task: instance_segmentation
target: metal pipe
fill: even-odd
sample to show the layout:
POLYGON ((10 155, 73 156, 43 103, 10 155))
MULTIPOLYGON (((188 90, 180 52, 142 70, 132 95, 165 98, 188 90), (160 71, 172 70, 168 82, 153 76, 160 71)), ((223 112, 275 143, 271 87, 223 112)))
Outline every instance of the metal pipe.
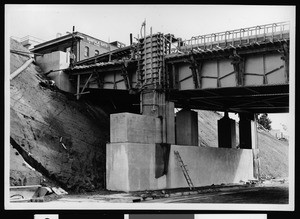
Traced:
POLYGON ((35 55, 42 56, 45 54, 31 52, 16 50, 12 50, 11 48, 10 52, 18 54, 29 54, 28 56, 30 56, 30 54, 34 54, 35 55))
POLYGON ((23 65, 11 74, 10 75, 10 80, 14 79, 17 75, 18 75, 30 65, 34 60, 32 57, 31 59, 27 60, 23 65))

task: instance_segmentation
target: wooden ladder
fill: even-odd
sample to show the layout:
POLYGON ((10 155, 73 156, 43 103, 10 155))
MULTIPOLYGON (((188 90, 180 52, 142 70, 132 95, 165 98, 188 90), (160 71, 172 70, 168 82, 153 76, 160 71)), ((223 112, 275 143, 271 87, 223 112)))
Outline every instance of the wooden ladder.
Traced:
POLYGON ((178 151, 174 151, 175 157, 176 155, 177 160, 180 165, 182 171, 186 180, 188 185, 189 185, 190 190, 194 190, 194 186, 186 168, 187 165, 184 164, 178 151))

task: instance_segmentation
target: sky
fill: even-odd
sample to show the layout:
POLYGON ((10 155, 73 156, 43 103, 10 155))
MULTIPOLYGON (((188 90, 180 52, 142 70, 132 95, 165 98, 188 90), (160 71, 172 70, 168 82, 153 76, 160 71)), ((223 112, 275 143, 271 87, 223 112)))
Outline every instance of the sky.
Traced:
MULTIPOLYGON (((274 130, 278 130, 278 129, 284 134, 289 135, 289 132, 291 129, 290 125, 291 117, 290 113, 269 113, 268 116, 271 122, 271 128, 274 130)), ((229 117, 239 122, 239 118, 238 114, 233 113, 229 113, 229 117)), ((223 115, 224 115, 224 113, 220 113, 223 115)))
MULTIPOLYGON (((29 5, 25 4, 21 5, 5 5, 5 36, 8 37, 12 36, 20 38, 30 35, 45 40, 50 40, 56 37, 57 33, 65 34, 72 31, 74 25, 76 30, 108 42, 119 41, 129 46, 131 32, 134 37, 138 37, 142 23, 146 19, 146 30, 148 34, 152 26, 152 32, 172 33, 176 37, 180 37, 183 39, 188 39, 195 36, 260 25, 285 21, 289 21, 294 25, 295 17, 295 6, 279 6, 233 5, 128 5, 29 5)), ((272 122, 272 129, 282 129, 281 123, 287 124, 290 120, 289 114, 268 114, 272 122)))
POLYGON ((150 33, 150 26, 153 32, 171 33, 178 37, 185 39, 200 35, 253 26, 278 22, 293 20, 295 8, 291 6, 287 6, 223 5, 117 5, 25 5, 6 5, 5 10, 7 32, 9 36, 22 37, 29 35, 45 40, 49 40, 55 38, 57 33, 65 34, 67 31, 71 32, 74 25, 76 31, 82 32, 104 41, 119 41, 128 45, 130 40, 130 32, 135 38, 139 34, 142 22, 146 19, 146 25, 147 33, 150 33))

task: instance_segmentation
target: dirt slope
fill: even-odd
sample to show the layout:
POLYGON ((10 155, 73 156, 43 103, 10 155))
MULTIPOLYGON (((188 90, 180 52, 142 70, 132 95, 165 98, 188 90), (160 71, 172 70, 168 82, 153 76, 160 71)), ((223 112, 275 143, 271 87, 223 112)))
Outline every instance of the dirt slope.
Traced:
MULTIPOLYGON (((27 69, 11 81, 10 88, 10 134, 12 146, 17 149, 24 159, 35 168, 43 172, 43 174, 56 181, 65 189, 84 190, 92 190, 95 188, 103 188, 105 167, 105 145, 109 138, 109 121, 107 115, 100 111, 90 110, 90 106, 64 94, 57 90, 53 90, 41 86, 36 66, 32 63, 27 69)), ((14 162, 16 156, 11 156, 11 184, 18 184, 18 182, 23 181, 26 176, 25 172, 20 169, 19 162, 14 162)), ((11 73, 21 66, 29 57, 11 53, 10 57, 11 61, 11 73)), ((12 40, 10 49, 28 51, 17 42, 12 40)), ((32 177, 33 172, 28 170, 28 177, 32 177)))
MULTIPOLYGON (((266 131, 258 129, 258 147, 260 151, 259 153, 261 168, 261 175, 264 177, 274 177, 279 178, 284 177, 288 177, 288 142, 278 140, 266 131)), ((222 116, 216 112, 206 111, 198 111, 199 140, 199 145, 206 147, 218 147, 217 130, 217 122, 222 116)), ((239 145, 238 137, 239 139, 239 134, 238 123, 236 126, 237 137, 236 141, 239 145)))

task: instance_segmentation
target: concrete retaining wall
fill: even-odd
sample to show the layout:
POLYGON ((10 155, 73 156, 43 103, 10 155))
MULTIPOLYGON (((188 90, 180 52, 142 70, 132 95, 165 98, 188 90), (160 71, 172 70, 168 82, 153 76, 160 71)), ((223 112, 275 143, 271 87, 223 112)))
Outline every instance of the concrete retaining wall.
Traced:
POLYGON ((107 152, 106 181, 108 190, 123 191, 133 191, 150 190, 171 188, 188 187, 182 172, 174 155, 174 150, 178 150, 183 161, 187 166, 191 178, 195 186, 205 186, 213 184, 230 183, 236 183, 243 180, 253 179, 253 155, 251 149, 215 148, 188 146, 184 146, 172 145, 170 153, 168 174, 155 180, 155 144, 125 143, 111 143, 107 145, 107 152))
POLYGON ((167 184, 168 188, 187 187, 187 183, 184 177, 181 169, 177 162, 174 154, 174 150, 178 151, 184 163, 187 167, 189 174, 194 186, 205 186, 214 184, 229 183, 237 183, 241 180, 246 181, 253 178, 253 157, 252 150, 246 149, 223 148, 201 147, 187 146, 181 147, 183 146, 172 145, 170 153, 169 164, 169 169, 167 179, 167 184))
POLYGON ((51 53, 45 54, 42 56, 38 56, 36 57, 36 61, 44 72, 48 72, 51 70, 56 70, 61 69, 68 68, 70 63, 70 54, 68 53, 63 52, 59 51, 56 51, 51 53))
MULTIPOLYGON (((63 52, 59 51, 56 51, 51 53, 45 54, 42 56, 38 56, 36 57, 36 61, 39 66, 43 71, 45 73, 46 73, 52 70, 64 69, 69 67, 70 63, 70 54, 68 53, 63 52)), ((75 93, 75 90, 71 84, 69 80, 69 78, 67 74, 66 74, 62 71, 56 71, 49 74, 47 75, 50 79, 55 81, 56 86, 61 90, 68 92, 75 93)))

